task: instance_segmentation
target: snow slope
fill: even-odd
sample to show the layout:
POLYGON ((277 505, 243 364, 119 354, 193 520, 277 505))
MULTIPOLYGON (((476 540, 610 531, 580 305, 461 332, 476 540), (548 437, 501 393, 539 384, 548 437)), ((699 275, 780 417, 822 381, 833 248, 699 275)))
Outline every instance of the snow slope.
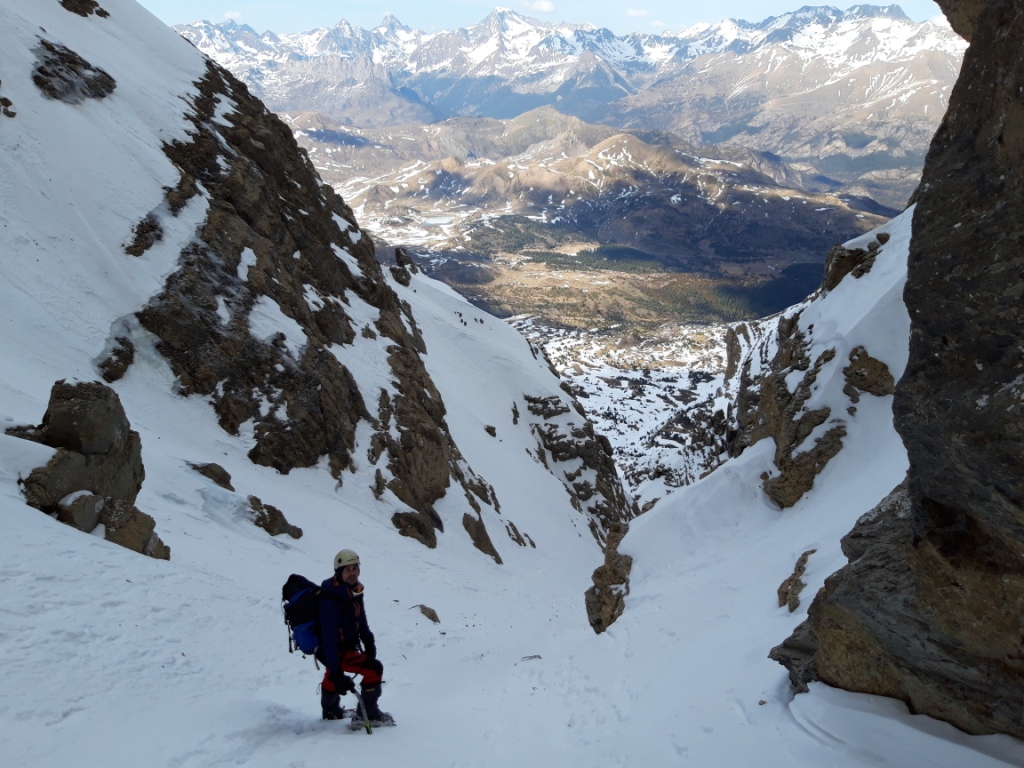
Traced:
MULTIPOLYGON (((0 669, 0 760, 11 766, 308 766, 332 764, 451 766, 544 765, 992 766, 1022 763, 1021 745, 1006 737, 971 738, 885 700, 817 688, 793 701, 782 668, 765 657, 802 617, 775 606, 775 589, 802 550, 817 545, 807 570, 808 596, 839 563, 838 537, 901 478, 906 460, 892 427, 888 399, 862 403, 844 448, 805 500, 785 513, 771 507, 759 490, 758 474, 770 464, 767 446, 759 445, 637 520, 622 547, 636 559, 627 611, 609 632, 597 637, 587 625, 582 596, 601 554, 558 482, 528 451, 537 448, 510 426, 512 404, 525 390, 541 395, 558 388, 522 337, 433 281, 418 275, 398 294, 410 302, 427 344, 426 362, 448 406, 451 432, 476 471, 494 485, 504 513, 537 544, 526 548, 494 536, 505 563, 500 567, 461 537, 442 535, 435 551, 395 533, 386 504, 372 499, 367 465, 341 487, 320 467, 280 475, 247 461, 250 439, 221 432, 205 399, 178 397, 167 363, 144 343, 126 376, 114 385, 142 442, 147 477, 138 501, 172 551, 170 562, 149 559, 68 527, 25 505, 16 482, 50 455, 45 447, 0 434, 0 669), (369 736, 318 720, 317 672, 311 660, 288 654, 277 594, 291 571, 322 579, 339 548, 354 547, 363 556, 368 610, 388 680, 382 703, 400 724, 369 736), (186 461, 217 461, 231 472, 234 484, 280 508, 306 532, 302 539, 270 538, 239 515, 239 498, 187 469, 186 461), (442 621, 435 626, 417 608, 434 607, 442 621)), ((177 176, 158 145, 185 132, 180 99, 205 67, 198 53, 130 0, 102 0, 110 19, 76 17, 54 2, 5 0, 0 15, 7 43, 0 48, 0 94, 12 99, 16 118, 0 117, 0 425, 39 423, 55 378, 91 379, 111 327, 156 292, 203 213, 200 194, 175 221, 182 228, 135 260, 121 251, 139 214, 153 208, 177 176), (119 87, 105 101, 71 105, 44 100, 32 84, 30 48, 41 33, 62 42, 116 78, 119 87)), ((907 216, 895 225, 884 263, 857 284, 857 293, 836 289, 818 309, 825 324, 837 305, 850 310, 835 323, 835 335, 851 339, 872 320, 854 311, 873 305, 895 317, 909 226, 907 216)), ((448 497, 437 506, 443 516, 460 511, 464 502, 448 497)), ((895 355, 906 341, 905 323, 890 341, 895 355)))

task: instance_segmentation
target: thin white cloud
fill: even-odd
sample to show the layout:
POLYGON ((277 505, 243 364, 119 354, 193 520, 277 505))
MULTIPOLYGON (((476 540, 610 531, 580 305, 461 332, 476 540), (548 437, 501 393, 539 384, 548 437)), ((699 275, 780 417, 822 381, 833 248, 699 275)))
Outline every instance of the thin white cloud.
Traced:
POLYGON ((640 9, 635 9, 631 8, 627 10, 627 15, 630 17, 644 17, 649 15, 649 11, 640 9))
POLYGON ((242 13, 239 11, 228 10, 223 14, 225 19, 237 21, 242 18, 242 13))
POLYGON ((522 2, 521 5, 528 9, 538 12, 545 13, 552 13, 555 9, 555 4, 549 0, 534 0, 531 2, 522 2))

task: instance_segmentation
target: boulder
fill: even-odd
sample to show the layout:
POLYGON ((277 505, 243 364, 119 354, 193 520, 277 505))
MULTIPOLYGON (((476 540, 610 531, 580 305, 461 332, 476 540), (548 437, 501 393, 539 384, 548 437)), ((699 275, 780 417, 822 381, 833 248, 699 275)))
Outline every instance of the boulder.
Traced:
POLYGON ((29 504, 46 511, 54 511, 61 500, 77 491, 87 490, 99 496, 122 499, 133 505, 145 476, 141 455, 141 439, 131 428, 117 394, 107 386, 98 382, 69 383, 59 380, 53 385, 47 410, 40 426, 13 428, 8 433, 56 448, 56 452, 47 465, 36 469, 24 481, 24 491, 29 504))
POLYGON ((101 512, 101 522, 105 527, 104 536, 107 540, 139 553, 159 559, 170 559, 170 550, 155 533, 155 522, 153 518, 122 499, 106 499, 101 512))
POLYGON ((189 463, 189 467, 221 487, 229 491, 235 491, 231 481, 231 475, 220 465, 216 463, 205 463, 199 464, 189 463))
POLYGON ((40 426, 8 428, 9 434, 53 447, 57 450, 45 466, 34 469, 24 481, 23 490, 28 504, 56 516, 58 520, 88 533, 103 525, 105 539, 132 550, 156 558, 169 559, 170 551, 155 532, 155 520, 134 506, 145 475, 141 457, 141 441, 138 433, 132 430, 117 394, 104 384, 97 382, 68 383, 62 380, 53 385, 47 410, 40 426))
POLYGON ((843 370, 847 382, 844 388, 844 392, 854 404, 859 402, 859 393, 863 392, 877 396, 884 396, 893 394, 895 390, 895 383, 893 377, 885 363, 870 356, 864 346, 859 346, 849 352, 850 365, 843 370))
POLYGON ((59 521, 77 528, 84 532, 92 532, 99 524, 102 511, 107 498, 84 492, 76 494, 72 494, 57 504, 57 517, 59 521))
POLYGON ((289 523, 280 509, 264 502, 256 496, 248 496, 253 523, 264 530, 272 536, 286 534, 295 539, 301 538, 303 534, 302 528, 289 523))

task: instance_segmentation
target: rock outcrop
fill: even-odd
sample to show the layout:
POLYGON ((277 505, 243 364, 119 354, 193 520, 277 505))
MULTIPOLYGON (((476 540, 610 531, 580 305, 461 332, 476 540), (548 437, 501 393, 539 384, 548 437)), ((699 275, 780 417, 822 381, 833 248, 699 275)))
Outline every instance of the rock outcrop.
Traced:
POLYGON ((735 393, 727 435, 728 456, 738 456, 748 447, 766 438, 774 440, 776 472, 762 475, 764 492, 781 507, 791 507, 813 486, 814 478, 841 448, 845 429, 841 415, 834 416, 828 406, 815 408, 807 406, 816 382, 824 366, 835 359, 835 349, 826 349, 811 359, 810 352, 812 331, 802 328, 798 310, 791 314, 730 329, 727 341, 729 357, 728 370, 734 372, 727 383, 735 393), (808 446, 804 444, 817 428, 825 424, 829 427, 808 446))
POLYGON ((303 534, 302 529, 289 523, 280 509, 272 505, 263 502, 259 497, 249 495, 248 499, 254 525, 264 530, 271 536, 286 534, 295 539, 301 538, 303 534))
POLYGON ((835 366, 841 364, 836 347, 820 347, 812 354, 815 343, 814 323, 803 320, 803 314, 814 301, 824 298, 845 279, 858 280, 868 274, 890 239, 889 233, 879 232, 864 248, 835 246, 828 253, 822 286, 806 302, 778 315, 729 327, 726 336, 727 356, 723 394, 728 398, 728 406, 723 410, 720 397, 690 409, 685 429, 700 440, 705 474, 714 470, 727 457, 736 457, 762 439, 771 438, 775 443, 774 471, 762 475, 763 491, 782 508, 792 507, 812 488, 816 477, 841 449, 846 432, 846 413, 854 414, 862 392, 882 397, 893 393, 893 378, 885 363, 873 357, 863 345, 849 351, 843 373, 846 383, 842 390, 850 402, 844 413, 826 405, 814 406, 813 395, 820 387, 819 377, 832 377, 835 366))
POLYGON ((809 557, 818 550, 812 548, 802 553, 795 564, 793 573, 783 581, 777 591, 779 607, 787 607, 792 614, 800 605, 800 594, 807 584, 802 580, 809 557))
POLYGON ((72 105, 80 104, 87 99, 104 99, 116 89, 116 82, 108 73, 94 66, 66 46, 40 38, 39 46, 34 51, 37 57, 37 63, 32 76, 33 82, 47 98, 59 100, 72 105))
POLYGON ((226 490, 233 492, 236 491, 232 483, 231 476, 223 467, 215 463, 207 463, 199 464, 189 463, 189 467, 226 490))
POLYGON ((607 438, 594 432, 593 426, 584 416, 582 407, 574 400, 567 401, 559 396, 540 397, 525 395, 530 428, 538 442, 536 455, 562 483, 574 508, 589 515, 588 525, 597 542, 605 547, 607 532, 627 523, 639 513, 635 503, 627 496, 616 474, 612 448, 607 438))
POLYGON ((27 503, 85 532, 92 532, 101 524, 107 540, 152 557, 168 559, 171 552, 155 532, 155 520, 134 506, 145 476, 141 455, 141 441, 138 433, 132 430, 117 393, 99 382, 70 383, 59 381, 54 384, 42 423, 37 426, 8 428, 7 434, 41 443, 57 450, 45 466, 34 469, 22 483, 27 503))
POLYGON ((627 525, 621 524, 612 527, 608 532, 605 550, 605 562, 596 569, 592 577, 594 585, 585 592, 585 603, 589 623, 596 633, 600 634, 613 624, 625 609, 625 600, 629 593, 629 577, 632 566, 632 557, 618 552, 619 545, 628 530, 627 525))
POLYGON ((853 249, 847 249, 840 245, 834 246, 829 252, 826 258, 825 273, 822 284, 822 291, 827 292, 833 290, 847 274, 852 274, 856 277, 861 277, 870 270, 880 246, 888 242, 890 236, 886 233, 879 233, 876 241, 869 243, 866 249, 857 248, 853 249))
POLYGON ((108 18, 109 14, 106 10, 102 8, 96 0, 61 0, 61 5, 66 9, 83 17, 87 17, 94 14, 102 18, 108 18))
MULTIPOLYGON (((815 407, 809 405, 824 367, 838 364, 835 348, 825 348, 811 356, 814 337, 813 324, 802 321, 803 308, 799 306, 790 311, 757 322, 731 327, 727 335, 726 388, 733 393, 733 404, 726 420, 712 413, 702 420, 705 425, 718 425, 714 435, 724 454, 736 456, 761 439, 771 437, 776 445, 775 464, 778 470, 762 477, 764 492, 782 508, 793 506, 813 486, 815 478, 841 449, 846 432, 844 415, 827 406, 815 407)), ((833 247, 829 252, 821 288, 809 300, 824 297, 846 279, 857 280, 868 274, 891 236, 882 231, 864 248, 833 247)), ((884 363, 872 357, 864 346, 849 351, 844 391, 853 410, 862 392, 878 396, 893 394, 893 377, 884 363)))
POLYGON ((829 578, 812 605, 807 622, 772 655, 787 666, 798 688, 815 679, 846 689, 900 698, 914 711, 943 719, 972 734, 1002 732, 1024 738, 1024 477, 1024 349, 1021 345, 1024 311, 1024 107, 1019 94, 1024 90, 1024 7, 1012 0, 939 0, 953 27, 971 42, 948 111, 932 143, 918 192, 904 297, 911 317, 910 356, 894 397, 894 422, 907 448, 910 465, 907 482, 861 522, 843 543, 850 564, 829 578))

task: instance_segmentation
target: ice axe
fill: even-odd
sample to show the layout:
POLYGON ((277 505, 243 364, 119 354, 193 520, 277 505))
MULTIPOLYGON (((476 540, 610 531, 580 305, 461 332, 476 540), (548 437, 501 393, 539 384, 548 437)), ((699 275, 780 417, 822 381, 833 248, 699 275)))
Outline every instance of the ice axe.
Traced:
POLYGON ((357 698, 357 713, 360 713, 364 721, 365 729, 368 734, 372 734, 372 727, 370 723, 365 705, 361 696, 357 691, 352 690, 353 695, 357 698))

